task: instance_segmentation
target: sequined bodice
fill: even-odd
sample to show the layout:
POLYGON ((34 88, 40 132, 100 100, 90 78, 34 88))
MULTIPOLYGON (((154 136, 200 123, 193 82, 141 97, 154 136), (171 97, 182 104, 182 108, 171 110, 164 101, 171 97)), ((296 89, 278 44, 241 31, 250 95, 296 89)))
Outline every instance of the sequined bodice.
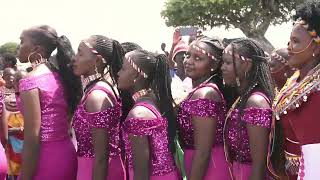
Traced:
POLYGON ((246 123, 253 125, 262 127, 266 128, 270 128, 271 125, 272 111, 271 109, 257 108, 245 108, 241 118, 242 119, 238 118, 239 114, 238 108, 231 112, 230 118, 228 120, 228 125, 226 129, 226 142, 229 148, 229 153, 231 160, 237 161, 243 163, 251 163, 252 159, 251 159, 249 142, 249 138, 246 126, 246 123))
POLYGON ((179 138, 181 143, 184 148, 193 148, 194 144, 194 129, 192 123, 192 116, 207 117, 217 118, 216 136, 215 145, 222 144, 223 140, 222 135, 223 137, 223 128, 226 112, 225 104, 222 102, 216 102, 212 100, 208 99, 204 99, 188 100, 188 99, 183 101, 180 105, 179 112, 178 110, 177 118, 179 126, 179 138))
MULTIPOLYGON (((100 112, 90 113, 85 110, 85 105, 82 101, 77 108, 73 118, 73 126, 75 131, 78 147, 78 151, 77 153, 79 157, 86 157, 93 158, 94 154, 93 141, 91 132, 92 128, 102 128, 106 129, 108 134, 109 144, 108 149, 109 147, 110 157, 115 156, 120 154, 119 141, 119 129, 121 113, 121 103, 119 99, 114 106, 106 109, 100 112)), ((87 96, 91 92, 98 89, 103 90, 111 97, 115 97, 107 91, 105 88, 96 86, 92 88, 92 90, 88 92, 85 96, 87 96)))
MULTIPOLYGON (((41 113, 40 137, 40 141, 53 141, 62 140, 69 137, 68 131, 69 129, 68 117, 67 108, 67 104, 65 98, 64 90, 59 75, 56 73, 48 73, 40 75, 30 77, 19 80, 19 92, 28 91, 34 89, 39 89, 39 94, 41 113)), ((18 106, 21 108, 25 108, 27 107, 22 107, 18 106)), ((19 110, 23 113, 22 109, 19 110)))
POLYGON ((160 116, 156 117, 158 118, 146 120, 131 118, 125 120, 123 128, 124 132, 124 137, 126 153, 126 157, 128 160, 130 168, 133 168, 132 149, 131 144, 129 139, 129 135, 144 136, 148 136, 149 141, 150 153, 150 175, 159 176, 167 174, 175 170, 175 165, 173 156, 168 147, 168 143, 167 128, 168 127, 166 119, 160 116))

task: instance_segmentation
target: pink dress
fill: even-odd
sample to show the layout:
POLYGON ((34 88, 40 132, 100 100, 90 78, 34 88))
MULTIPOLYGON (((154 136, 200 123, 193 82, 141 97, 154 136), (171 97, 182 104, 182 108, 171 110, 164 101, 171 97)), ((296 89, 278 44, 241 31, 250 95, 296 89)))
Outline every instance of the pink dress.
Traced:
MULTIPOLYGON (((52 72, 19 80, 19 92, 27 91, 38 88, 39 92, 41 110, 40 145, 39 157, 36 170, 33 176, 33 180, 76 180, 77 164, 76 152, 69 135, 69 126, 67 109, 68 107, 65 98, 65 96, 62 84, 58 74, 52 72)), ((19 110, 23 113, 22 109, 19 110)))
MULTIPOLYGON (((228 148, 228 158, 232 164, 232 174, 235 180, 245 180, 249 179, 251 173, 252 161, 250 153, 249 138, 246 126, 247 123, 252 125, 269 129, 271 127, 272 111, 270 108, 248 108, 244 109, 242 117, 238 120, 239 112, 238 108, 232 111, 227 123, 228 123, 225 130, 225 143, 228 148)), ((260 94, 268 101, 267 97, 261 93, 253 93, 256 94, 260 94)), ((266 174, 266 180, 267 178, 267 172, 266 174)))
POLYGON ((148 136, 149 141, 150 153, 150 169, 149 167, 150 180, 176 180, 180 179, 175 163, 172 153, 169 151, 168 144, 167 127, 168 127, 166 119, 162 117, 158 110, 153 106, 147 103, 142 102, 135 105, 136 106, 143 106, 149 109, 155 114, 157 118, 153 119, 147 120, 132 118, 127 118, 125 121, 123 126, 126 155, 126 160, 129 166, 129 180, 134 180, 133 161, 131 144, 129 139, 129 135, 144 136, 148 136))
POLYGON ((109 156, 108 175, 106 179, 111 180, 121 180, 125 179, 125 172, 123 164, 120 155, 121 151, 119 145, 119 129, 121 113, 121 103, 120 99, 116 98, 113 93, 108 90, 104 87, 99 86, 95 85, 88 93, 86 93, 82 101, 79 106, 78 106, 73 118, 73 126, 75 131, 76 137, 78 144, 78 167, 77 180, 88 180, 92 179, 93 175, 94 159, 95 158, 93 144, 93 140, 91 136, 91 128, 103 128, 107 130, 109 139, 109 144, 108 148, 110 153, 109 156), (88 95, 95 90, 101 90, 105 92, 109 97, 114 99, 116 102, 115 106, 106 109, 100 112, 90 113, 85 110, 85 105, 84 103, 88 95))
MULTIPOLYGON (((7 173, 8 169, 7 159, 6 157, 5 150, 2 144, 0 142, 0 180, 5 180, 6 178, 7 173)), ((0 96, 0 115, 2 115, 3 105, 3 98, 1 94, 0 93, 1 98, 0 96)))
POLYGON ((216 102, 212 100, 208 99, 200 99, 190 100, 195 91, 203 87, 211 87, 215 90, 220 93, 221 98, 223 99, 223 96, 215 84, 205 84, 200 86, 190 93, 188 97, 180 104, 180 108, 178 112, 177 118, 179 126, 179 139, 181 144, 184 151, 184 157, 186 173, 188 178, 191 171, 193 155, 195 151, 194 148, 194 129, 192 123, 192 116, 207 117, 213 117, 217 118, 217 122, 216 135, 215 143, 211 151, 211 156, 206 174, 204 180, 218 179, 225 180, 231 179, 224 153, 223 142, 223 127, 225 119, 226 113, 226 106, 224 102, 216 102))

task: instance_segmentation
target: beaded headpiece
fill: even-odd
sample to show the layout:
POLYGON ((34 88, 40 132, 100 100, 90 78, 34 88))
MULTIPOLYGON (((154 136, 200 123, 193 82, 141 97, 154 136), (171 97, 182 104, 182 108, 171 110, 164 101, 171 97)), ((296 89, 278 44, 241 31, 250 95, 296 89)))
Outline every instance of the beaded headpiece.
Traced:
POLYGON ((250 58, 245 57, 237 53, 234 53, 231 51, 224 50, 223 52, 224 54, 228 54, 232 56, 233 54, 234 56, 234 57, 243 61, 252 61, 252 59, 250 58))
POLYGON ((271 56, 272 58, 282 63, 283 64, 287 64, 288 61, 283 57, 280 55, 275 51, 271 54, 271 56))
MULTIPOLYGON (((148 78, 148 75, 144 72, 135 64, 130 56, 127 58, 128 61, 135 70, 146 79, 148 78)), ((150 59, 150 57, 147 57, 147 59, 150 59)))
POLYGON ((194 44, 192 45, 191 46, 191 47, 202 54, 207 56, 211 59, 215 61, 218 61, 218 59, 210 53, 199 47, 194 44))
POLYGON ((82 41, 91 51, 91 52, 102 59, 103 63, 106 63, 106 61, 99 53, 90 43, 86 41, 82 41))

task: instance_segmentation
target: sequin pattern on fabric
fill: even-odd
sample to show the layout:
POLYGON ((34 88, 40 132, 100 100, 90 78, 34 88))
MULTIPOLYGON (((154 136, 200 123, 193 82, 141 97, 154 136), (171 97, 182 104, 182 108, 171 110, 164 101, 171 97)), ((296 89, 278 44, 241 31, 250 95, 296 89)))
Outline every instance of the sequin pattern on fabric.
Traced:
POLYGON ((228 123, 227 134, 227 143, 229 147, 230 156, 232 160, 243 163, 251 163, 252 159, 251 159, 249 143, 249 138, 246 126, 246 123, 266 128, 270 128, 271 121, 272 115, 272 111, 270 108, 264 109, 266 108, 247 108, 246 110, 245 108, 240 123, 238 118, 240 110, 236 109, 231 113, 231 117, 228 123))
MULTIPOLYGON (((58 73, 51 72, 41 75, 28 77, 19 81, 19 92, 28 91, 37 88, 39 91, 39 95, 41 110, 40 140, 41 141, 54 141, 61 140, 69 138, 68 128, 69 130, 68 119, 68 115, 67 111, 68 107, 65 98, 63 87, 58 73)), ((23 112, 19 104, 20 111, 23 112)), ((20 102, 17 103, 20 104, 20 102)))
POLYGON ((194 129, 192 123, 192 116, 207 117, 213 117, 217 118, 216 139, 215 144, 222 144, 223 140, 222 135, 223 137, 223 128, 226 112, 226 108, 224 102, 216 102, 212 100, 208 99, 199 99, 193 100, 185 99, 180 105, 177 117, 179 126, 179 137, 183 147, 186 148, 193 148, 194 144, 194 129))
POLYGON ((79 157, 84 157, 93 158, 94 156, 93 139, 91 133, 92 128, 103 128, 107 129, 109 140, 109 147, 110 157, 112 157, 120 154, 119 141, 119 126, 121 114, 121 104, 119 101, 114 107, 108 108, 103 111, 94 113, 88 113, 85 109, 83 104, 80 104, 77 109, 73 118, 73 125, 75 132, 77 140, 78 147, 78 151, 77 153, 79 157))
POLYGON ((133 168, 132 151, 131 144, 129 139, 129 135, 142 136, 148 136, 149 140, 150 154, 151 161, 150 164, 150 175, 155 176, 161 176, 169 173, 175 170, 175 165, 173 157, 168 147, 167 124, 167 120, 164 118, 159 118, 147 120, 131 118, 126 120, 123 127, 124 133, 124 137, 126 153, 126 157, 128 160, 130 168, 133 168))

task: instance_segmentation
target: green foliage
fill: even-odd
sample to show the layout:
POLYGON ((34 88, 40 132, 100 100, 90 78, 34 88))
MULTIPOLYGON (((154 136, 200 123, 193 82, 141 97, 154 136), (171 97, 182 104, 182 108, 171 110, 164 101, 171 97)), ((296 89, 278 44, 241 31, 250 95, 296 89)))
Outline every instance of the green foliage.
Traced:
POLYGON ((162 17, 164 17, 168 26, 187 26, 187 25, 204 27, 213 27, 223 25, 227 28, 234 27, 242 29, 250 27, 254 29, 257 28, 266 21, 274 25, 280 24, 289 20, 292 12, 295 8, 302 0, 277 0, 273 2, 271 8, 265 7, 265 1, 251 0, 168 0, 165 6, 165 10, 161 12, 162 17))
POLYGON ((17 51, 18 44, 14 42, 10 42, 6 43, 1 46, 0 47, 0 54, 8 53, 11 54, 16 55, 16 51, 17 51))

